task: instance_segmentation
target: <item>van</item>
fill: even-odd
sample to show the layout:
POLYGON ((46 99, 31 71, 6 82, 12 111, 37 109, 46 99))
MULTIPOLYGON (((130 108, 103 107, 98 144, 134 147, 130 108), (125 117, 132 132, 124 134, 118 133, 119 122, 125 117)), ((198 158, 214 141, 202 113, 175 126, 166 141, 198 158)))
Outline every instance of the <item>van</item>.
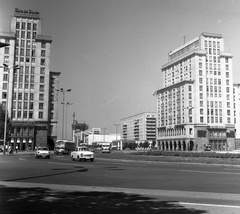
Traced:
POLYGON ((110 153, 110 146, 108 145, 103 145, 102 148, 102 153, 110 153))

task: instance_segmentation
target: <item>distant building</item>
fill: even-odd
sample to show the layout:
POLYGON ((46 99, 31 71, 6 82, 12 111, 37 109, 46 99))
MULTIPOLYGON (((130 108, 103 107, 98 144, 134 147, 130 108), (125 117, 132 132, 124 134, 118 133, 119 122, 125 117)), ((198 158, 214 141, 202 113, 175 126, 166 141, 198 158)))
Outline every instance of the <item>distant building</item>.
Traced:
POLYGON ((52 40, 50 36, 42 35, 42 21, 38 11, 15 9, 15 13, 11 18, 10 32, 0 32, 0 42, 10 45, 0 49, 0 65, 5 65, 5 67, 0 69, 0 101, 4 107, 8 100, 8 114, 12 121, 11 143, 13 147, 22 150, 31 150, 38 146, 47 146, 52 150, 57 137, 57 109, 58 95, 55 89, 58 88, 60 72, 54 72, 50 71, 50 49, 52 40), (18 70, 12 69, 16 66, 20 66, 18 70))
POLYGON ((139 144, 139 143, 147 141, 151 143, 156 140, 156 113, 149 113, 143 112, 145 113, 142 113, 131 116, 121 119, 121 125, 120 123, 121 129, 121 140, 124 141, 134 141, 139 144))
POLYGON ((82 143, 89 145, 98 144, 100 145, 104 143, 112 143, 113 141, 120 140, 120 134, 104 134, 106 135, 98 134, 94 134, 93 132, 89 131, 86 131, 82 132, 76 133, 76 138, 78 142, 79 143, 77 144, 82 143))
POLYGON ((221 34, 203 33, 201 35, 179 47, 169 53, 169 62, 162 66, 163 88, 156 91, 155 93, 157 100, 157 145, 162 150, 179 151, 203 151, 209 144, 213 150, 231 150, 235 148, 235 121, 233 84, 232 61, 232 54, 224 51, 224 40, 221 34))
POLYGON ((102 134, 101 133, 101 128, 92 128, 92 133, 96 135, 102 134))

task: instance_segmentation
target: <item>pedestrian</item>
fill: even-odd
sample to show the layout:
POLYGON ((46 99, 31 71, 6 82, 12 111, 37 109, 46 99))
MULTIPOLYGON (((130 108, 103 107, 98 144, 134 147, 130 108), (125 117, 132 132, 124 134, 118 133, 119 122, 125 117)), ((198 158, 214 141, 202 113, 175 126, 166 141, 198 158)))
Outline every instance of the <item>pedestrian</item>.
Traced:
POLYGON ((16 153, 18 153, 18 147, 17 145, 15 151, 16 149, 16 153))
POLYGON ((13 152, 12 147, 10 145, 8 149, 8 150, 10 156, 13 152))

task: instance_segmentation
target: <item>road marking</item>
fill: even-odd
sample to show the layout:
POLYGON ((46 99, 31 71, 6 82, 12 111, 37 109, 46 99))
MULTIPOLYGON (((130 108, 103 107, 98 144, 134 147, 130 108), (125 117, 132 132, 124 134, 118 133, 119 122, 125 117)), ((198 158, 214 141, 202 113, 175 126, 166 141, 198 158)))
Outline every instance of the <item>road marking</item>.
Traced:
POLYGON ((180 170, 178 171, 187 172, 199 173, 212 174, 219 174, 234 175, 235 174, 236 175, 240 175, 240 173, 230 172, 217 172, 207 171, 203 171, 189 170, 180 170))
POLYGON ((240 206, 228 205, 211 204, 194 203, 180 202, 177 203, 181 205, 185 205, 200 206, 207 206, 214 207, 229 208, 236 208, 240 209, 240 206))

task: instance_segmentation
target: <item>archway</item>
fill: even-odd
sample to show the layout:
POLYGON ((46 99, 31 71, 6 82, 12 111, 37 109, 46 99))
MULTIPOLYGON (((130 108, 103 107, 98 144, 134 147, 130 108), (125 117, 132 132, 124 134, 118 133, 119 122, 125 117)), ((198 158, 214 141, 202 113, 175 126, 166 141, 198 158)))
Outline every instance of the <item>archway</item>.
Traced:
POLYGON ((183 146, 182 150, 185 151, 186 151, 186 142, 184 140, 183 145, 183 146))
POLYGON ((193 151, 194 146, 194 142, 192 141, 190 141, 190 146, 189 150, 192 151, 193 151))

